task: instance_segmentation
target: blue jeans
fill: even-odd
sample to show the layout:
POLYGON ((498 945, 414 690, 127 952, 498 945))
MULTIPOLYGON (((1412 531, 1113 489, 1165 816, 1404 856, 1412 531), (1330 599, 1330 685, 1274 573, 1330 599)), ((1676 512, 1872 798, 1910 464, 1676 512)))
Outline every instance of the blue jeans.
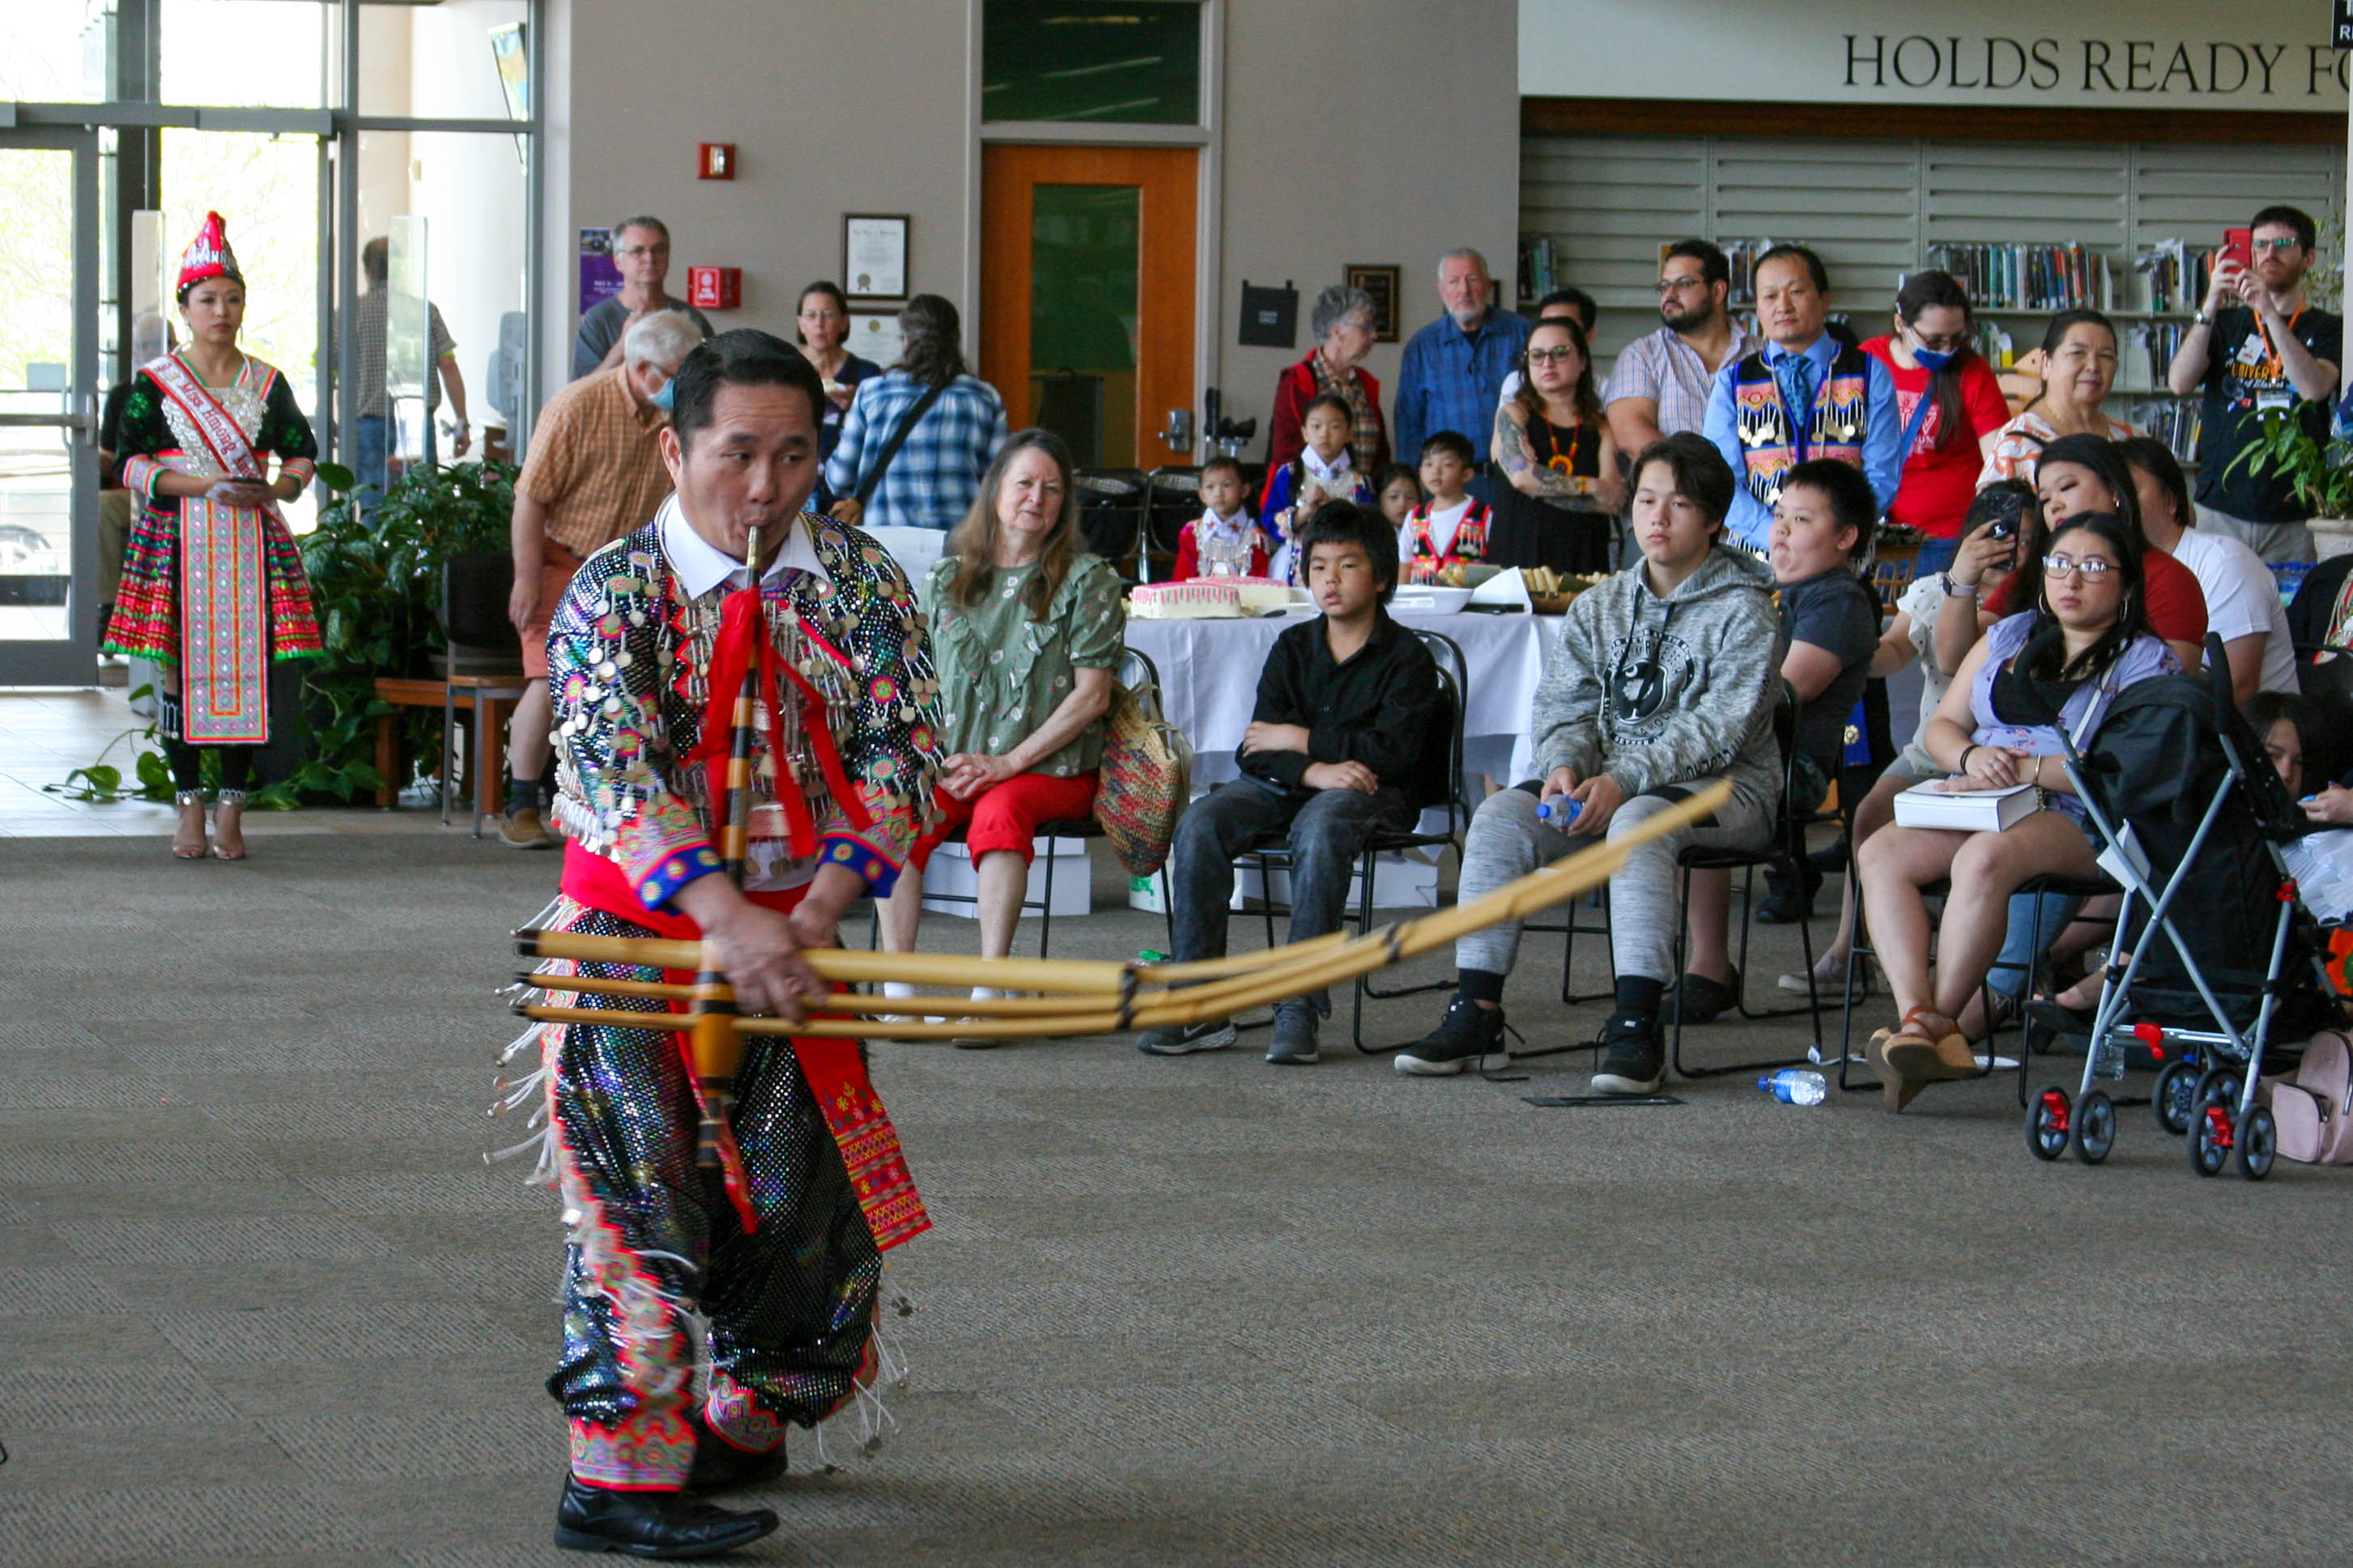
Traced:
POLYGON ((363 513, 371 512, 388 489, 388 427, 386 419, 380 416, 363 416, 355 418, 353 428, 353 466, 359 487, 357 493, 363 513))
POLYGON ((2070 896, 2046 893, 2042 895, 2014 894, 2010 900, 2005 941, 1988 976, 1988 985, 1995 992, 2015 1002, 2024 996, 2030 965, 2039 955, 2035 946, 2037 901, 2041 902, 2041 951, 2047 952, 2060 934, 2073 922, 2084 900, 2070 896))
MULTIPOLYGON (((388 491, 390 480, 390 423, 385 416, 362 416, 355 419, 353 429, 353 467, 359 486, 360 503, 364 514, 370 513, 388 491)), ((432 419, 428 416, 425 433, 423 463, 429 468, 437 465, 437 438, 432 419)))
POLYGON ((1955 558, 1960 540, 1957 535, 1946 539, 1925 539, 1918 552, 1915 578, 1927 577, 1947 570, 1955 558))
MULTIPOLYGON (((1174 956, 1180 963, 1225 956, 1230 901, 1239 858, 1250 848, 1280 846, 1290 852, 1290 942, 1298 942, 1338 930, 1345 917, 1347 894, 1365 840, 1381 829, 1409 829, 1419 816, 1394 789, 1372 795, 1332 788, 1302 796, 1247 776, 1194 802, 1180 818, 1168 864, 1174 956)), ((1306 998, 1319 1016, 1330 1016, 1329 994, 1321 989, 1306 998)))

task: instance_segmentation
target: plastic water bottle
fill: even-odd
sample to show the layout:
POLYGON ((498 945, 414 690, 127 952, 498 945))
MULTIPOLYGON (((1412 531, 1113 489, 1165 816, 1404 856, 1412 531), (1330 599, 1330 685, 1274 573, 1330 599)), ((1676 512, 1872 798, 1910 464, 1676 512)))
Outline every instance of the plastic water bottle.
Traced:
POLYGON ((1758 1089, 1778 1100, 1796 1105, 1811 1106, 1822 1103, 1827 1095, 1827 1081, 1821 1073, 1799 1068, 1785 1068, 1757 1080, 1758 1089))
POLYGON ((1554 800, 1541 801, 1536 808, 1539 820, 1549 821, 1555 827, 1566 830, 1581 812, 1581 803, 1572 798, 1564 796, 1554 800))

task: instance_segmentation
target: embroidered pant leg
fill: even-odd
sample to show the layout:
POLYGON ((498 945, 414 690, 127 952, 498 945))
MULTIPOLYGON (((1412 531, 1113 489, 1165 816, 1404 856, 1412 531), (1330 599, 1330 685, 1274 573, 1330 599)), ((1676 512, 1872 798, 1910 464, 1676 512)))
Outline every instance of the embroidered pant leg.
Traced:
POLYGON ((874 1373, 873 1323, 881 1272, 881 1255, 832 1133, 804 1078, 789 1041, 769 1038, 748 1040, 732 1119, 758 1226, 747 1235, 732 1203, 714 1200, 711 1248, 702 1302, 709 1317, 710 1377, 702 1415, 712 1429, 737 1447, 762 1452, 784 1442, 786 1422, 813 1426, 841 1405, 874 1373))
MULTIPOLYGON (((718 1181, 694 1166, 698 1110, 676 1034, 578 1025, 548 1029, 545 1048, 556 1168, 573 1237, 567 1269, 561 1363, 547 1385, 571 1418, 573 1473, 590 1484, 632 1489, 677 1489, 692 1465, 697 1332, 705 1333, 711 1368, 708 1420, 739 1447, 773 1448, 786 1421, 815 1422, 847 1399, 866 1362, 880 1260, 823 1118, 782 1043, 748 1042, 733 1122, 760 1225, 747 1237, 718 1181)), ((554 925, 599 934, 646 935, 643 928, 567 903, 554 925)), ((616 979, 662 979, 659 970, 591 964, 580 972, 616 979)), ((583 995, 567 999, 583 1007, 638 1008, 637 999, 583 995)))

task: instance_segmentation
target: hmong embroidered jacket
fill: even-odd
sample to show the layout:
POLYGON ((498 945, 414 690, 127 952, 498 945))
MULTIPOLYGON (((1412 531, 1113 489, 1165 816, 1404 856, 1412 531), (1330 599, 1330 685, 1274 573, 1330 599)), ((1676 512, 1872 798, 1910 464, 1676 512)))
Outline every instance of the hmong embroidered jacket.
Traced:
MULTIPOLYGON (((807 880, 825 860, 856 869, 877 897, 889 894, 911 845, 933 817, 938 686, 916 597, 896 562, 869 535, 825 518, 802 513, 794 526, 806 530, 825 574, 796 570, 768 575, 762 589, 771 647, 823 697, 826 724, 854 803, 834 798, 797 685, 784 680, 774 725, 765 704, 756 714, 748 886, 786 887, 807 880), (797 854, 778 788, 799 791, 816 837, 813 854, 797 854)), ((707 771, 691 760, 702 735, 712 654, 729 589, 723 584, 691 597, 665 558, 659 521, 600 549, 585 563, 552 618, 548 647, 560 795, 555 810, 581 847, 614 861, 647 910, 663 910, 685 883, 720 868, 707 771)))
POLYGON ((1869 416, 1870 358, 1858 349, 1841 347, 1817 388, 1802 448, 1773 369, 1760 351, 1739 360, 1734 379, 1736 432, 1745 458, 1741 477, 1745 488, 1767 511, 1777 504, 1783 476, 1799 461, 1827 458, 1862 466, 1869 416))
POLYGON ((1414 584, 1435 584, 1442 572, 1454 565, 1482 562, 1486 557, 1487 537, 1493 526, 1493 509, 1474 500, 1460 520, 1445 551, 1439 551, 1430 536, 1430 526, 1432 506, 1426 502, 1416 506, 1408 514, 1401 530, 1409 548, 1404 552, 1402 581, 1414 584))

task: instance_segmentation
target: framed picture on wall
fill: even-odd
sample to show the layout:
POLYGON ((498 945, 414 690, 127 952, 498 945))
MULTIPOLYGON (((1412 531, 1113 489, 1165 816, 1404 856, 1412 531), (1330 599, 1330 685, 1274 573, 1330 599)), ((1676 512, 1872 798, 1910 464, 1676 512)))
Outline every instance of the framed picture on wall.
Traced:
POLYGON ((872 312, 852 310, 849 315, 849 332, 843 345, 849 353, 864 357, 887 370, 899 362, 903 342, 896 311, 872 312))
POLYGON ((846 296, 853 300, 901 300, 908 295, 908 215, 848 214, 844 216, 842 283, 846 296))
POLYGON ((1394 342, 1399 340, 1398 315, 1401 268, 1396 265, 1377 266, 1350 264, 1345 268, 1345 281, 1349 286, 1364 289, 1373 300, 1375 308, 1374 329, 1376 342, 1394 342))

